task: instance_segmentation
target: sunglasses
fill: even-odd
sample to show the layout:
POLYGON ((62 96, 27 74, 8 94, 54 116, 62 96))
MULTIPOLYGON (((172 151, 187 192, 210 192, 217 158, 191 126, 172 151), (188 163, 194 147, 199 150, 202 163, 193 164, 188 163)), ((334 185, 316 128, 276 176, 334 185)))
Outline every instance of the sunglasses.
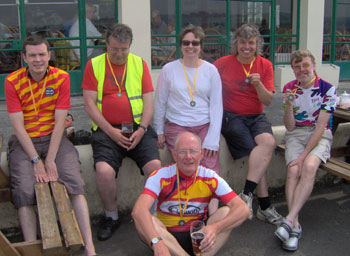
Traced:
POLYGON ((190 46, 188 45, 192 44, 192 46, 199 46, 200 45, 200 41, 195 40, 197 41, 182 40, 182 45, 185 46, 190 46))

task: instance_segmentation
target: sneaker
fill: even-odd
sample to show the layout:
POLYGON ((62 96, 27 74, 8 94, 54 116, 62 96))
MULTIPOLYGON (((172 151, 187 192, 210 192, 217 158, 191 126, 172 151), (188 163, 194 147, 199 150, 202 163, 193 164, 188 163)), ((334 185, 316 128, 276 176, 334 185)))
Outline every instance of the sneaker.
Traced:
POLYGON ((239 195, 242 200, 247 204, 250 210, 250 216, 247 218, 250 220, 254 219, 253 218, 253 212, 252 203, 253 199, 253 195, 250 191, 248 195, 244 194, 243 191, 239 194, 239 195))
POLYGON ((268 222, 274 225, 278 225, 277 226, 281 224, 283 217, 276 211, 275 207, 271 205, 270 207, 269 207, 265 210, 261 210, 260 205, 259 207, 256 214, 257 219, 261 220, 262 221, 268 222))
POLYGON ((285 250, 292 251, 296 251, 298 248, 298 242, 300 238, 301 240, 302 229, 300 225, 299 228, 296 228, 295 226, 293 227, 288 240, 287 240, 283 243, 283 247, 285 250))
POLYGON ((293 224, 291 220, 284 218, 283 218, 282 222, 277 229, 276 228, 275 234, 282 242, 286 242, 289 239, 291 231, 292 231, 293 224))
POLYGON ((100 226, 97 233, 97 237, 99 241, 104 241, 110 238, 118 227, 119 227, 120 223, 120 220, 113 220, 113 219, 109 217, 103 216, 103 218, 100 223, 100 226))

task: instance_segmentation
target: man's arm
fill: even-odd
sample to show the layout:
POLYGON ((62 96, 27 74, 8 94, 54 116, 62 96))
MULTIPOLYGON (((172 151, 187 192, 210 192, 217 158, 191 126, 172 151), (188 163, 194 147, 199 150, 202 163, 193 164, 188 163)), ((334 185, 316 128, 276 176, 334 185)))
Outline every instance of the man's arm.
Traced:
POLYGON ((84 103, 84 108, 87 113, 90 117, 99 127, 101 129, 114 141, 119 145, 124 148, 127 149, 131 144, 130 139, 122 135, 121 130, 113 127, 104 117, 101 112, 97 107, 96 103, 97 99, 97 91, 83 89, 84 103))
MULTIPOLYGON (((33 158, 38 156, 38 154, 30 137, 25 129, 24 125, 24 121, 23 112, 18 112, 14 113, 10 113, 9 115, 11 123, 13 127, 14 131, 15 134, 22 147, 30 159, 34 159, 33 158)), ((38 163, 34 164, 34 173, 37 182, 48 182, 49 180, 43 163, 41 159, 38 163)))
POLYGON ((56 109, 55 112, 55 123, 53 131, 51 135, 50 143, 47 156, 45 160, 45 166, 49 180, 52 181, 57 181, 58 177, 57 167, 55 162, 57 153, 61 142, 64 131, 65 125, 65 119, 67 115, 67 110, 56 109))
MULTIPOLYGON (((142 95, 143 101, 143 111, 141 120, 140 125, 145 126, 143 127, 148 127, 152 119, 152 117, 154 109, 153 96, 153 92, 149 92, 142 95)), ((140 127, 135 131, 130 138, 132 141, 132 143, 128 149, 129 150, 130 150, 136 147, 136 146, 140 141, 145 133, 144 129, 140 127)))
POLYGON ((292 100, 289 99, 289 96, 292 95, 290 90, 287 90, 285 94, 283 96, 284 101, 286 105, 286 106, 283 118, 285 126, 287 130, 287 131, 291 131, 295 129, 295 121, 293 109, 294 97, 294 95, 292 100))
MULTIPOLYGON (((149 211, 151 207, 155 200, 152 196, 145 194, 141 194, 134 206, 132 213, 132 216, 134 220, 136 228, 143 239, 145 243, 149 244, 153 237, 160 237, 156 230, 154 226, 152 216, 149 211)), ((152 249, 153 249, 155 255, 170 255, 169 251, 163 240, 160 240, 157 244, 153 245, 152 249)))
POLYGON ((238 196, 237 196, 230 201, 229 201, 227 205, 230 209, 229 213, 222 219, 218 221, 208 225, 205 228, 205 232, 206 236, 201 243, 201 247, 204 251, 212 245, 212 243, 216 241, 216 236, 222 232, 226 230, 232 229, 238 226, 246 220, 250 214, 250 211, 246 203, 238 196))

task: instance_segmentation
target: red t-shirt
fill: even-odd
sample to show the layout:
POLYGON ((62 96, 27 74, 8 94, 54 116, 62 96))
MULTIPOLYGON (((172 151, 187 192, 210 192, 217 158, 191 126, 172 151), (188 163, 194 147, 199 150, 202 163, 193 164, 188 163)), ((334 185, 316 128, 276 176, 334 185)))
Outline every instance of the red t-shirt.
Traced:
MULTIPOLYGON (((245 82, 246 76, 241 63, 237 60, 236 55, 229 55, 221 58, 214 62, 214 64, 217 68, 220 74, 222 82, 223 104, 224 110, 230 112, 243 115, 254 114, 259 114, 264 110, 264 106, 260 101, 254 86, 245 82)), ((267 90, 274 92, 274 76, 272 63, 263 57, 257 56, 253 64, 250 74, 255 73, 259 73, 261 82, 262 82, 267 90)), ((247 71, 250 69, 250 64, 243 65, 247 71)))
POLYGON ((54 113, 55 115, 55 109, 60 109, 65 110, 70 108, 70 81, 68 73, 57 68, 49 67, 46 76, 38 83, 30 77, 28 75, 27 68, 22 68, 8 75, 5 80, 5 89, 7 108, 8 113, 12 113, 23 112, 24 122, 24 126, 30 137, 41 137, 52 133, 55 122, 54 113), (32 92, 31 94, 30 85, 31 84, 32 92))
MULTIPOLYGON (((104 117, 110 124, 115 125, 119 125, 125 122, 133 122, 132 112, 130 103, 124 86, 127 74, 127 72, 125 76, 123 84, 121 84, 124 69, 127 65, 115 65, 111 63, 114 73, 119 85, 121 86, 122 97, 116 96, 119 90, 108 64, 106 59, 106 74, 104 82, 103 90, 102 107, 102 113, 104 117)), ((82 89, 97 91, 98 85, 97 79, 95 78, 92 66, 91 61, 88 61, 85 71, 82 84, 82 89)), ((154 91, 151 78, 149 70, 145 61, 143 61, 142 91, 142 95, 154 91)))

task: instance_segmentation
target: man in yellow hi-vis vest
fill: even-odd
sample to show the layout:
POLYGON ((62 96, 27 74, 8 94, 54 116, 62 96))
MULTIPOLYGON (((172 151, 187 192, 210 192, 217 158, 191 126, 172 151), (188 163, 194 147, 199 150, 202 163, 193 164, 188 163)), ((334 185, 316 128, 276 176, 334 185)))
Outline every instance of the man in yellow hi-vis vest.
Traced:
POLYGON ((121 24, 114 24, 107 30, 106 39, 107 53, 98 56, 90 60, 87 64, 84 75, 82 86, 86 111, 92 120, 93 131, 92 143, 94 162, 96 169, 97 188, 103 203, 105 215, 99 228, 97 236, 100 241, 109 239, 119 224, 116 197, 116 184, 115 179, 124 157, 128 156, 135 160, 138 166, 147 177, 155 170, 161 167, 159 152, 157 145, 157 133, 149 126, 153 113, 153 88, 150 74, 146 62, 136 55, 129 53, 133 37, 131 29, 127 25, 121 24), (123 124, 130 124, 133 131, 124 131, 128 126, 123 124))

